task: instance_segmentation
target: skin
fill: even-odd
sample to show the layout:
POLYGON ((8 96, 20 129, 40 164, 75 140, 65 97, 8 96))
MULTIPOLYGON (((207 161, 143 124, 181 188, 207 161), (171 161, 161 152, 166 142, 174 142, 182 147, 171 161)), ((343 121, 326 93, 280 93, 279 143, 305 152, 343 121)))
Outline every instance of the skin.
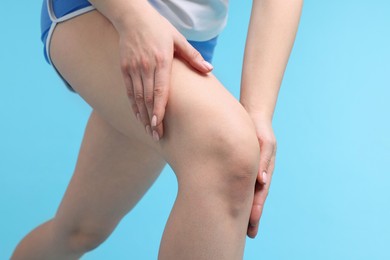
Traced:
POLYGON ((248 236, 252 238, 256 237, 258 230, 258 225, 262 212, 266 198, 269 192, 270 184, 275 166, 275 160, 277 145, 275 136, 272 127, 272 119, 277 99, 283 76, 294 41, 297 31, 303 3, 303 0, 253 0, 252 10, 246 43, 244 61, 242 73, 240 102, 244 107, 254 122, 261 152, 259 166, 258 181, 256 185, 254 199, 248 229, 248 236), (260 183, 266 183, 263 187, 260 183))
POLYGON ((302 2, 297 0, 286 1, 278 0, 254 1, 245 54, 240 102, 233 97, 210 72, 210 68, 176 30, 143 1, 114 0, 110 1, 91 1, 98 9, 58 25, 53 34, 51 52, 53 63, 68 82, 93 109, 88 123, 74 174, 64 197, 54 218, 36 228, 23 239, 14 252, 12 259, 76 259, 102 242, 114 229, 122 217, 134 207, 155 180, 167 162, 174 169, 179 185, 178 196, 166 226, 160 248, 159 259, 242 259, 246 235, 253 238, 257 235, 260 216, 269 190, 275 163, 276 141, 272 128, 272 116, 280 84, 297 29, 302 2), (209 136, 221 137, 222 142, 217 142, 209 136), (161 39, 155 36, 164 31, 161 39), (67 48, 62 48, 63 42, 67 42, 67 48), (181 224, 184 218, 187 225, 181 224))
POLYGON ((178 55, 182 57, 197 70, 204 73, 210 72, 213 68, 211 64, 204 60, 198 51, 190 45, 184 37, 163 17, 146 1, 142 0, 126 1, 128 0, 116 0, 108 2, 99 0, 89 0, 93 5, 110 20, 119 33, 120 61, 122 74, 126 87, 130 103, 135 116, 141 121, 147 131, 157 142, 163 135, 163 120, 168 96, 173 54, 178 55))

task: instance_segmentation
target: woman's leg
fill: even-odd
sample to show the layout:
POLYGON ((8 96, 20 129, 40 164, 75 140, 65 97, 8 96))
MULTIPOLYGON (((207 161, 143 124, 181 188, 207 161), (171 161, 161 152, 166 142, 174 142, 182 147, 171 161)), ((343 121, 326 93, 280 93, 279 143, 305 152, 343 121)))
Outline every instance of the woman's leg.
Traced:
POLYGON ((164 232, 159 257, 161 259, 242 259, 259 158, 259 147, 253 123, 243 107, 218 81, 213 75, 200 75, 180 60, 175 59, 173 63, 171 84, 164 122, 164 137, 157 143, 149 136, 145 135, 145 129, 136 120, 131 110, 122 79, 119 64, 118 35, 111 23, 96 10, 59 25, 53 35, 51 50, 52 60, 64 77, 72 86, 107 122, 124 135, 136 140, 160 154, 171 166, 175 172, 179 185, 178 196, 164 232))
POLYGON ((125 214, 134 207, 155 180, 166 163, 156 152, 134 140, 121 134, 93 111, 88 122, 85 132, 74 174, 55 217, 37 228, 23 239, 16 249, 12 259, 40 259, 77 259, 84 253, 92 249, 105 240, 125 214))

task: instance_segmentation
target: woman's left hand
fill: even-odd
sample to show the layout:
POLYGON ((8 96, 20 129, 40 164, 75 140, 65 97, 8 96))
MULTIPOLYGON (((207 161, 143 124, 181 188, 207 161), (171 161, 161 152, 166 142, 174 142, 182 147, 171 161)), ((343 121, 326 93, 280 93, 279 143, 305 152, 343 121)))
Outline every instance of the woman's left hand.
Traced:
POLYGON ((255 125, 257 135, 260 147, 260 159, 258 173, 254 191, 254 198, 251 212, 248 226, 247 235, 251 238, 255 238, 258 232, 259 222, 268 193, 275 165, 276 147, 276 139, 272 128, 272 124, 271 120, 264 119, 260 116, 251 116, 253 121, 255 125))

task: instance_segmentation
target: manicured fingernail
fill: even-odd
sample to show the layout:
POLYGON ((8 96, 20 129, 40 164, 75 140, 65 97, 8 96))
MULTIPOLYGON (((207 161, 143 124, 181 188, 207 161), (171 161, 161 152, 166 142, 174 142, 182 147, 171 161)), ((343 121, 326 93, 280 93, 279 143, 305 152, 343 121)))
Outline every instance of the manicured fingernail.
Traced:
POLYGON ((155 131, 153 131, 153 137, 155 141, 159 141, 159 136, 157 132, 155 131))
POLYGON ((151 135, 151 129, 149 125, 146 126, 146 131, 148 135, 151 135))
POLYGON ((137 113, 136 116, 138 121, 140 121, 140 113, 137 113))
POLYGON ((156 127, 157 123, 157 119, 156 115, 153 115, 152 119, 151 124, 152 127, 156 127))
POLYGON ((204 60, 203 62, 207 69, 212 70, 213 68, 212 64, 211 64, 208 62, 204 60))
POLYGON ((265 171, 263 171, 262 176, 263 182, 264 184, 267 183, 267 175, 265 171))

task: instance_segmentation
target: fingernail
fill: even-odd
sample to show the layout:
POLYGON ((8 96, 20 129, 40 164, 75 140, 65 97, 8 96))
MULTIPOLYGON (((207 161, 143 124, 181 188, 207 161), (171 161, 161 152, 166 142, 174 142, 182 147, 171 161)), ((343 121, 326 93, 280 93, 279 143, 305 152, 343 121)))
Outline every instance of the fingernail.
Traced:
POLYGON ((149 125, 146 126, 146 131, 148 135, 151 135, 151 129, 149 125))
POLYGON ((153 115, 152 119, 151 124, 152 127, 156 127, 157 123, 157 119, 156 115, 153 115))
POLYGON ((262 176, 263 182, 264 184, 267 183, 267 175, 265 171, 263 171, 262 176))
POLYGON ((153 137, 155 141, 159 141, 159 136, 157 132, 155 131, 153 131, 153 137))
POLYGON ((140 113, 137 113, 136 116, 138 121, 140 121, 140 113))
POLYGON ((211 64, 205 60, 203 62, 207 69, 212 70, 213 68, 212 64, 211 64))

